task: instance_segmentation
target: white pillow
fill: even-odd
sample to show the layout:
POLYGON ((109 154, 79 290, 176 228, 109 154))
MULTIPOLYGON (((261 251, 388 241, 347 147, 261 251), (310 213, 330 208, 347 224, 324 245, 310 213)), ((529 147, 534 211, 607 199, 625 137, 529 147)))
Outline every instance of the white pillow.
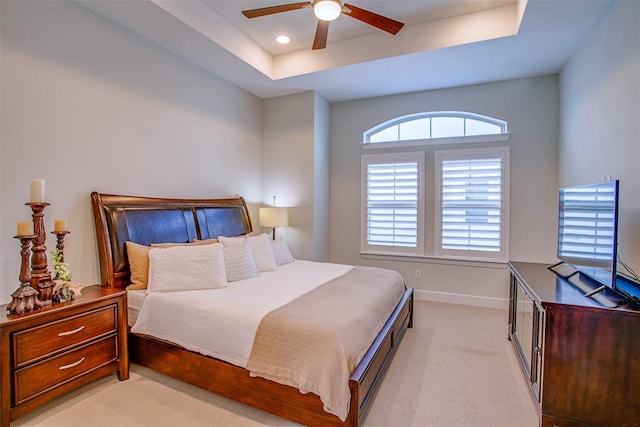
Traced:
POLYGON ((149 278, 147 293, 204 289, 226 288, 227 284, 222 244, 211 244, 209 245, 177 246, 165 248, 154 248, 149 251, 149 278))
POLYGON ((271 242, 273 240, 268 234, 264 233, 256 236, 250 236, 250 240, 252 247, 254 258, 258 271, 262 272, 275 270, 277 266, 276 261, 271 242))
POLYGON ((257 275, 257 270, 253 255, 252 247, 249 239, 245 237, 240 239, 238 242, 223 244, 224 250, 224 262, 226 273, 227 281, 231 282, 246 279, 257 275))
MULTIPOLYGON (((271 242, 271 238, 265 233, 255 236, 249 236, 248 238, 252 248, 252 252, 255 264, 258 272, 271 271, 276 269, 277 265, 271 242)), ((217 239, 226 247, 243 243, 247 238, 246 236, 238 237, 227 237, 221 236, 217 239)))
POLYGON ((289 263, 293 262, 295 260, 292 255, 286 243, 281 236, 276 239, 271 241, 273 251, 277 266, 280 266, 289 263))

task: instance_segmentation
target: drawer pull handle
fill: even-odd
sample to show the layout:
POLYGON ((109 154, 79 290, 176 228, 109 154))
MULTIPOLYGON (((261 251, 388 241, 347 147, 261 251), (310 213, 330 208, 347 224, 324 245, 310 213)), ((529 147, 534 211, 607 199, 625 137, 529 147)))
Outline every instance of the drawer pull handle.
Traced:
POLYGON ((71 335, 77 333, 81 331, 86 327, 84 325, 74 330, 63 332, 58 333, 58 335, 59 337, 71 335))
POLYGON ((85 359, 85 357, 82 357, 81 359, 73 363, 59 367, 59 370, 64 370, 72 368, 77 366, 81 364, 85 359))

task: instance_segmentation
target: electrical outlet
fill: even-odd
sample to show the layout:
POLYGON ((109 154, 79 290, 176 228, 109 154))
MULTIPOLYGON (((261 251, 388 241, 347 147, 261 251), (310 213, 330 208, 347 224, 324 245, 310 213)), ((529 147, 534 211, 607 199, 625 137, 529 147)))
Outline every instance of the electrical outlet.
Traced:
POLYGON ((416 269, 415 272, 415 278, 417 279, 421 279, 421 269, 416 269))

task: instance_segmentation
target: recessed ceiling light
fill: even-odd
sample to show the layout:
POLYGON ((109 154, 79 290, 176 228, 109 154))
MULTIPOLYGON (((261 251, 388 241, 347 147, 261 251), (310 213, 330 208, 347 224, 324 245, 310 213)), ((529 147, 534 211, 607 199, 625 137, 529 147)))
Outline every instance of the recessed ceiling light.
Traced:
POLYGON ((288 36, 284 35, 280 35, 276 37, 276 41, 281 44, 286 44, 290 42, 290 38, 288 36))

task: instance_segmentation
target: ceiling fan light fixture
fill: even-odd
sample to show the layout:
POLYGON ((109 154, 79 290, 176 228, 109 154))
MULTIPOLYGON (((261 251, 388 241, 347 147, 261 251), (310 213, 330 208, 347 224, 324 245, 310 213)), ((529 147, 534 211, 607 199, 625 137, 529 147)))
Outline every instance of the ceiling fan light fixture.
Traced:
POLYGON ((313 7, 315 16, 319 19, 325 21, 332 21, 336 19, 340 16, 342 9, 341 4, 336 0, 320 0, 315 2, 313 7))

